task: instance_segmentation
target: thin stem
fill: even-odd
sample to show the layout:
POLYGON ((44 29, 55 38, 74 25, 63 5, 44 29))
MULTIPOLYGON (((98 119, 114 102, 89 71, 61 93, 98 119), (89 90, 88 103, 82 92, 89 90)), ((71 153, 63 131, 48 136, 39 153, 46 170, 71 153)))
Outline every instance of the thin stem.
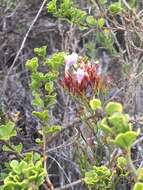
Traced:
POLYGON ((59 188, 55 188, 54 190, 63 190, 68 189, 72 186, 75 186, 83 182, 84 180, 85 179, 80 179, 78 180, 64 186, 59 188))
POLYGON ((135 180, 136 182, 137 178, 137 171, 132 161, 131 156, 131 150, 132 149, 128 148, 126 154, 127 163, 129 167, 129 169, 135 180))
POLYGON ((53 190, 54 189, 53 184, 52 184, 48 175, 47 168, 47 161, 46 148, 46 137, 43 133, 43 152, 44 164, 44 168, 46 172, 46 181, 50 190, 53 190))

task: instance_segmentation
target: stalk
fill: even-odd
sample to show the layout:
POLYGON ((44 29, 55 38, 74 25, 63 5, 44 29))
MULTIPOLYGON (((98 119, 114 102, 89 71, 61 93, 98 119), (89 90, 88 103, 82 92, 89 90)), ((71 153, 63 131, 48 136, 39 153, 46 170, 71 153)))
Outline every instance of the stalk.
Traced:
POLYGON ((130 171, 133 176, 135 181, 137 181, 137 171, 132 161, 131 156, 131 148, 128 148, 126 154, 127 163, 130 171))

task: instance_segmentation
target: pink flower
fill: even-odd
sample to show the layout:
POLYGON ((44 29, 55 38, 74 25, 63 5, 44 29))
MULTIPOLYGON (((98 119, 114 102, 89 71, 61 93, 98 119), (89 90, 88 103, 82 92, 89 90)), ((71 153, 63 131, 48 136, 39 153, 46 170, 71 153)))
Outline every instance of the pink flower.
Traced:
POLYGON ((98 75, 98 70, 99 66, 97 64, 93 64, 86 59, 86 58, 78 56, 76 53, 72 53, 65 58, 65 73, 64 78, 61 82, 62 86, 67 89, 72 93, 75 95, 75 94, 79 95, 84 94, 88 96, 88 93, 91 92, 93 93, 91 94, 95 94, 100 91, 104 91, 105 89, 111 85, 112 81, 111 77, 107 75, 105 76, 100 75, 100 72, 98 75), (74 69, 70 69, 70 67, 77 63, 78 60, 78 63, 74 69))
POLYGON ((77 72, 76 73, 77 81, 79 85, 82 81, 85 75, 85 73, 84 69, 78 68, 77 72))
POLYGON ((70 67, 76 63, 78 59, 78 54, 73 52, 73 53, 67 56, 66 55, 65 62, 66 65, 65 66, 65 71, 68 71, 70 67))

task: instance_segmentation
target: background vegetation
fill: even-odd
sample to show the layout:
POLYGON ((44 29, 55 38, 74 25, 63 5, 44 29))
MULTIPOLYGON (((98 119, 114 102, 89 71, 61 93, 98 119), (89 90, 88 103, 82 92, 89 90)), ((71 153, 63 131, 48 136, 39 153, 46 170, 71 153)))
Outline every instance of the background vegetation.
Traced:
POLYGON ((143 1, 135 0, 91 0, 87 1, 57 0, 44 1, 38 0, 0 0, 0 106, 0 190, 36 190, 51 189, 59 190, 66 189, 77 190, 91 189, 100 190, 104 189, 111 190, 143 190, 143 168, 142 164, 143 156, 142 138, 143 90, 142 82, 143 66, 143 1))

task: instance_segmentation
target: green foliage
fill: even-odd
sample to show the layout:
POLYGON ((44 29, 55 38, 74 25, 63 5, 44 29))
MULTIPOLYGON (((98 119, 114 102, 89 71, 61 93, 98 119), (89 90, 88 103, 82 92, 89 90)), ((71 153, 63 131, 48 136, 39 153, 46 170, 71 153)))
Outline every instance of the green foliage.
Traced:
POLYGON ((116 136, 117 134, 124 133, 131 130, 132 127, 130 123, 129 124, 129 120, 128 115, 116 112, 117 113, 115 113, 109 117, 107 118, 103 118, 99 125, 100 128, 106 133, 110 133, 111 136, 116 136))
POLYGON ((40 112, 34 111, 32 112, 33 114, 34 115, 39 119, 44 122, 47 122, 49 118, 48 114, 48 110, 44 110, 40 112))
POLYGON ((84 48, 85 48, 87 52, 87 55, 90 59, 91 58, 95 60, 96 59, 95 48, 95 43, 91 42, 86 43, 84 44, 84 48))
POLYGON ((16 134, 15 125, 13 122, 9 121, 5 124, 0 126, 0 140, 4 140, 5 141, 10 140, 11 137, 16 136, 17 132, 16 134))
POLYGON ((110 102, 106 105, 105 109, 106 113, 108 116, 112 115, 112 114, 117 112, 122 113, 123 109, 122 105, 120 103, 114 102, 110 102))
POLYGON ((101 30, 97 30, 96 35, 96 37, 97 43, 101 44, 104 48, 106 48, 109 52, 114 54, 115 53, 115 49, 113 45, 114 43, 113 37, 110 31, 111 30, 106 29, 102 31, 101 30))
MULTIPOLYGON (((94 98, 89 101, 87 97, 85 105, 82 108, 88 107, 87 113, 83 113, 91 119, 84 120, 85 124, 94 131, 93 136, 96 144, 92 143, 93 149, 90 147, 90 143, 87 142, 87 149, 91 151, 92 163, 96 164, 91 171, 85 173, 84 182, 92 189, 100 190, 109 189, 107 190, 113 189, 120 178, 117 173, 120 172, 121 176, 127 176, 129 170, 131 175, 136 172, 131 161, 131 148, 139 134, 139 131, 135 132, 130 122, 129 115, 123 112, 123 107, 120 103, 114 102, 110 102, 104 107, 99 99, 94 98), (119 148, 121 148, 123 156, 112 158, 110 155, 114 151, 115 145, 119 148), (100 165, 104 163, 113 168, 108 169, 105 165, 100 165), (109 162, 105 159, 108 153, 109 155, 109 162), (117 159, 117 163, 112 165, 112 162, 117 159), (96 126, 93 130, 92 126, 96 126), (106 152, 105 149, 109 149, 106 152), (127 166, 133 166, 131 168, 127 166)), ((46 57, 47 47, 44 46, 39 48, 34 48, 35 57, 26 62, 26 68, 30 71, 31 77, 31 83, 30 87, 33 95, 33 104, 34 108, 33 115, 39 119, 42 127, 39 133, 41 134, 40 139, 36 139, 36 143, 45 148, 46 146, 47 138, 53 134, 61 131, 62 127, 58 125, 53 125, 49 109, 50 109, 56 104, 56 95, 54 86, 58 76, 60 67, 64 65, 66 53, 62 52, 55 53, 49 58, 46 57)), ((75 24, 81 28, 88 29, 91 27, 95 30, 96 42, 106 49, 111 53, 115 53, 114 45, 114 39, 116 35, 115 31, 119 31, 120 27, 116 29, 116 25, 121 23, 114 23, 114 20, 118 14, 124 13, 125 5, 119 1, 114 3, 110 3, 106 0, 93 1, 94 5, 97 5, 99 9, 94 15, 88 15, 87 12, 82 10, 76 6, 72 0, 51 0, 47 5, 48 12, 61 19, 62 20, 66 20, 71 24, 75 24), (109 21, 109 26, 106 28, 107 21, 109 21), (105 15, 103 11, 105 10, 105 15)), ((4 190, 38 190, 45 180, 46 172, 44 169, 42 156, 36 153, 21 154, 23 147, 22 143, 15 145, 10 142, 11 137, 16 136, 15 124, 9 121, 0 125, 0 140, 5 143, 2 147, 3 151, 9 151, 17 153, 19 160, 13 160, 9 163, 10 168, 6 168, 9 172, 1 172, 0 177, 4 183, 0 188, 4 190)), ((133 190, 139 190, 143 189, 143 183, 137 181, 143 181, 143 168, 140 168, 134 178, 136 183, 133 190)), ((90 153, 88 154, 80 155, 82 171, 86 171, 91 168, 89 159, 90 153)), ((89 43, 87 49, 90 50, 90 56, 95 59, 95 44, 89 43)), ((129 0, 128 2, 132 9, 136 6, 137 2, 136 0, 129 0)), ((125 22, 132 19, 135 12, 131 12, 132 14, 126 15, 125 22)), ((127 65, 124 66, 125 71, 129 71, 127 65)), ((138 37, 134 36, 134 41, 136 41, 138 37)), ((15 0, 10 1, 15 3, 15 0)), ((6 2, 10 4, 9 0, 6 2)), ((45 151, 43 147, 43 153, 45 151)), ((86 111, 81 109, 83 112, 86 111)), ((94 10, 92 6, 92 11, 94 10)))
POLYGON ((100 5, 103 5, 107 3, 109 1, 105 0, 99 0, 100 5))
MULTIPOLYGON (((56 81, 58 74, 58 68, 64 64, 65 56, 66 54, 62 52, 56 53, 53 54, 50 58, 46 58, 46 46, 44 46, 40 48, 35 48, 34 51, 38 58, 36 56, 36 60, 42 58, 42 66, 45 67, 45 71, 46 71, 48 67, 48 72, 44 73, 45 72, 38 72, 37 68, 41 66, 38 64, 40 63, 36 62, 36 70, 33 63, 34 62, 29 61, 26 65, 27 68, 32 71, 31 78, 31 86, 32 94, 34 98, 32 104, 33 102, 34 107, 39 109, 40 107, 40 111, 33 111, 32 113, 41 121, 42 125, 42 131, 40 131, 41 134, 46 136, 53 133, 58 132, 61 130, 61 126, 55 125, 50 126, 48 125, 49 119, 49 113, 48 109, 54 105, 56 104, 56 94, 54 91, 54 82, 56 81)), ((39 139, 36 143, 42 144, 42 141, 39 139)), ((35 58, 31 59, 35 61, 35 58)))
POLYGON ((126 158, 123 157, 123 156, 119 156, 121 157, 118 157, 117 162, 117 166, 122 172, 124 170, 127 164, 126 158))
POLYGON ((137 4, 137 0, 129 0, 128 4, 129 2, 129 4, 132 8, 136 8, 137 4))
POLYGON ((34 106, 43 108, 44 106, 44 102, 41 97, 40 94, 41 93, 34 92, 33 94, 34 98, 34 101, 33 99, 32 103, 34 106))
POLYGON ((126 150, 130 148, 135 141, 138 135, 139 135, 139 131, 137 132, 132 131, 132 124, 130 123, 128 114, 121 113, 123 112, 123 108, 121 104, 116 102, 109 102, 105 107, 105 111, 106 115, 99 123, 99 128, 103 130, 107 136, 109 136, 111 141, 113 142, 119 147, 126 150))
POLYGON ((64 64, 65 57, 65 53, 61 52, 57 53, 54 53, 47 61, 47 65, 51 66, 53 68, 51 69, 57 70, 60 66, 64 64))
POLYGON ((53 92, 54 84, 52 80, 51 82, 47 82, 45 85, 45 90, 50 94, 53 92))
POLYGON ((105 23, 105 19, 103 18, 99 18, 101 19, 98 19, 97 23, 100 29, 101 28, 103 27, 105 23))
POLYGON ((89 103, 93 111, 95 111, 97 109, 101 108, 101 101, 98 99, 94 99, 90 100, 90 103, 89 103))
POLYGON ((2 187, 3 190, 27 190, 31 188, 31 189, 38 190, 40 185, 44 182, 45 176, 46 174, 43 168, 43 161, 40 155, 36 153, 35 154, 31 153, 27 153, 22 161, 12 160, 10 163, 10 171, 8 175, 5 179, 4 181, 4 185, 2 187))
POLYGON ((130 146, 131 148, 131 146, 135 141, 138 135, 139 135, 138 132, 131 131, 127 131, 129 132, 121 133, 120 134, 116 136, 115 141, 114 141, 116 145, 117 145, 121 148, 124 149, 128 149, 130 146))
POLYGON ((60 127, 62 126, 56 125, 51 125, 53 126, 48 127, 50 126, 44 126, 44 132, 46 135, 53 134, 57 132, 60 132, 62 128, 60 127))
POLYGON ((28 69, 32 72, 36 72, 38 67, 38 59, 39 58, 36 57, 32 58, 32 59, 27 61, 26 64, 27 69, 28 69))
POLYGON ((108 117, 109 126, 110 124, 112 128, 113 129, 115 134, 118 134, 124 132, 122 133, 129 131, 131 128, 131 124, 129 122, 129 116, 126 114, 121 113, 119 112, 115 112, 117 113, 113 113, 110 117, 108 117))
MULTIPOLYGON (((60 65, 61 66, 64 62, 64 58, 65 54, 63 52, 59 53, 56 53, 51 56, 51 58, 47 59, 46 56, 46 46, 44 46, 40 48, 35 48, 34 51, 38 57, 35 57, 30 60, 27 61, 26 66, 32 73, 31 78, 31 84, 32 94, 34 98, 33 100, 33 104, 34 106, 42 108, 45 114, 44 106, 51 106, 55 104, 56 102, 56 95, 54 92, 54 82, 56 79, 58 75, 58 73, 57 71, 60 65), (49 67, 48 70, 50 70, 46 73, 38 72, 39 63, 38 62, 38 58, 41 58, 42 58, 43 62, 43 66, 45 66, 45 70, 47 70, 47 67, 49 67), (43 90, 43 86, 45 87, 44 92, 43 90)), ((34 112, 35 115, 41 117, 40 113, 38 113, 34 112)))
POLYGON ((137 172, 138 176, 138 180, 141 181, 143 181, 143 168, 139 168, 137 172))
POLYGON ((112 134, 112 128, 108 125, 107 120, 106 118, 103 118, 101 122, 99 124, 99 128, 101 128, 104 132, 108 134, 108 133, 112 134))
POLYGON ((121 13, 123 9, 120 2, 114 2, 116 3, 112 3, 109 7, 108 9, 111 14, 117 14, 121 13))
MULTIPOLYGON (((103 28, 105 24, 105 18, 101 17, 100 19, 99 16, 96 20, 93 15, 88 15, 87 12, 82 10, 78 8, 77 9, 72 0, 63 0, 60 2, 56 0, 52 0, 47 4, 48 12, 59 18, 65 19, 69 22, 73 24, 76 24, 82 31, 91 27, 95 27, 96 31, 96 37, 97 43, 100 43, 103 47, 107 48, 110 52, 114 53, 115 51, 113 44, 114 42, 113 37, 109 32, 108 34, 103 31, 103 28)), ((107 3, 107 1, 105 0, 100 0, 99 3, 99 4, 103 5, 107 3)), ((111 10, 113 9, 111 5, 111 10)))
POLYGON ((44 47, 36 48, 35 47, 34 52, 36 56, 44 58, 46 57, 46 52, 47 46, 42 46, 44 47))
POLYGON ((143 188, 143 183, 139 182, 137 182, 134 187, 133 190, 142 190, 143 188))
POLYGON ((93 169, 90 171, 85 173, 85 177, 84 180, 86 184, 93 187, 94 186, 95 186, 97 190, 99 190, 110 189, 111 181, 111 172, 107 167, 103 166, 97 167, 98 166, 93 166, 93 169))
POLYGON ((86 20, 87 24, 91 25, 92 26, 93 25, 94 27, 97 23, 97 20, 92 16, 87 16, 86 20))
POLYGON ((2 149, 4 149, 2 150, 6 152, 7 151, 12 151, 12 149, 19 153, 21 153, 23 148, 23 144, 21 143, 17 144, 19 145, 15 145, 11 144, 11 147, 6 146, 8 145, 3 145, 2 149))
POLYGON ((53 14, 53 15, 57 17, 66 19, 70 22, 81 25, 83 21, 85 16, 86 16, 86 12, 81 10, 81 9, 75 7, 75 6, 72 0, 63 0, 60 2, 56 1, 58 0, 52 0, 48 3, 47 8, 48 8, 48 12, 53 14), (59 3, 59 6, 58 4, 59 3))

